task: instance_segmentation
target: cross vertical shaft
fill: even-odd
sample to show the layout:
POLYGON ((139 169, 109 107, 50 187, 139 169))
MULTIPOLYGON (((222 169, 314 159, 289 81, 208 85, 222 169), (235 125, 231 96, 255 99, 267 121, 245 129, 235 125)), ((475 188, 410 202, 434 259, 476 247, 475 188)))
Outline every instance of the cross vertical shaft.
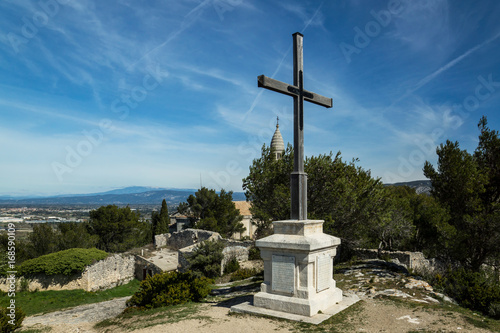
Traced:
POLYGON ((298 94, 294 97, 294 170, 291 175, 291 219, 296 220, 307 220, 307 175, 304 171, 304 136, 303 129, 304 125, 303 116, 303 53, 303 36, 298 32, 293 35, 293 82, 295 87, 298 87, 298 94))
POLYGON ((290 183, 291 189, 291 220, 307 220, 307 175, 304 171, 304 136, 303 132, 304 128, 303 108, 304 100, 328 108, 332 108, 332 99, 317 94, 304 89, 303 85, 303 35, 298 32, 293 34, 293 85, 288 84, 262 75, 258 76, 258 86, 293 97, 294 101, 294 169, 291 175, 290 183))

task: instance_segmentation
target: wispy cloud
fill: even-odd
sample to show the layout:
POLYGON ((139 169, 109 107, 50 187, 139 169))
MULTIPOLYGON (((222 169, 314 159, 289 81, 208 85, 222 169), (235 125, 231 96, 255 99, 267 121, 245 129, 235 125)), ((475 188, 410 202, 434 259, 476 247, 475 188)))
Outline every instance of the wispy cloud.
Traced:
POLYGON ((394 24, 394 30, 388 30, 386 35, 400 41, 405 45, 410 47, 415 52, 427 52, 432 49, 434 54, 438 58, 440 54, 447 55, 450 49, 453 49, 453 44, 456 40, 455 36, 453 32, 452 21, 450 17, 450 5, 448 0, 420 1, 406 0, 400 2, 401 13, 392 17, 394 24))
MULTIPOLYGON (((253 111, 256 106, 261 99, 263 92, 261 89, 257 94, 251 104, 250 107, 245 114, 242 120, 244 123, 247 118, 253 111)), ((274 78, 281 69, 286 58, 290 53, 294 43, 290 43, 288 49, 284 53, 278 64, 273 74, 269 77, 274 78)), ((323 4, 322 2, 317 8, 313 15, 305 21, 305 25, 301 31, 302 33, 312 24, 316 22, 315 20, 320 14, 320 10, 323 4)), ((300 14, 302 16, 303 11, 296 6, 291 6, 284 3, 280 3, 284 8, 296 14, 300 14)))
POLYGON ((77 113, 72 110, 65 108, 59 108, 59 109, 37 105, 31 104, 24 102, 0 99, 0 105, 5 107, 9 109, 14 109, 18 111, 23 111, 28 112, 32 114, 41 115, 46 117, 59 119, 68 121, 82 125, 99 126, 99 121, 93 120, 88 119, 90 117, 71 115, 77 113))
POLYGON ((300 31, 303 32, 310 26, 319 27, 323 28, 324 17, 320 10, 323 6, 323 2, 317 7, 312 15, 309 14, 309 6, 295 3, 285 2, 279 2, 279 6, 296 16, 301 18, 304 24, 304 28, 300 31))
POLYGON ((453 59, 432 73, 428 75, 415 84, 412 88, 408 89, 406 93, 393 102, 390 107, 391 107, 409 96, 422 87, 426 85, 432 81, 442 73, 448 70, 459 63, 463 60, 484 47, 498 39, 500 36, 500 32, 483 42, 471 48, 459 56, 453 59))
POLYGON ((137 60, 131 64, 128 68, 129 70, 135 67, 139 63, 143 60, 147 58, 156 51, 161 49, 175 39, 182 33, 187 29, 191 27, 199 18, 202 14, 205 9, 214 1, 212 0, 205 0, 186 14, 177 29, 174 29, 168 36, 165 40, 145 53, 137 60))
POLYGON ((197 74, 218 80, 232 84, 239 87, 243 89, 243 91, 248 91, 250 88, 246 82, 247 81, 236 77, 232 74, 226 73, 218 69, 204 69, 196 66, 185 64, 175 63, 177 64, 173 65, 168 66, 170 67, 183 70, 192 73, 197 74))

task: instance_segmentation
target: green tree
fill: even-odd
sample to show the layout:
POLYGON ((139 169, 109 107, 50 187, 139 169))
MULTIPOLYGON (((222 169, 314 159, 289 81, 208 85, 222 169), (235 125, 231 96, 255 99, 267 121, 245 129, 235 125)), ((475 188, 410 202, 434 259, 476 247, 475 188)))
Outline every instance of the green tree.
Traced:
POLYGON ((406 186, 390 186, 385 188, 387 192, 387 210, 379 215, 378 222, 373 225, 370 229, 372 236, 379 242, 378 247, 379 250, 409 250, 415 234, 415 226, 413 223, 413 214, 411 198, 416 195, 415 190, 406 186))
POLYGON ((414 235, 412 250, 417 251, 423 251, 427 257, 438 257, 443 255, 443 248, 449 248, 450 244, 453 240, 455 232, 455 228, 449 224, 449 215, 446 210, 434 197, 424 194, 415 194, 410 197, 410 201, 412 212, 412 218, 415 229, 415 237, 414 235))
POLYGON ((29 252, 29 241, 21 239, 12 239, 12 237, 10 241, 7 232, 3 231, 0 234, 0 276, 4 276, 7 272, 12 270, 9 266, 9 256, 13 256, 12 255, 15 248, 15 264, 19 264, 27 260, 32 258, 29 252))
POLYGON ((232 201, 232 191, 226 192, 223 188, 218 195, 214 189, 210 190, 203 187, 193 195, 190 195, 187 200, 191 219, 195 221, 195 228, 213 231, 217 232, 224 237, 229 238, 235 233, 246 230, 241 222, 242 217, 232 201))
POLYGON ((97 244, 98 248, 107 252, 122 252, 134 247, 146 244, 150 241, 150 225, 140 220, 140 213, 131 210, 128 206, 124 208, 120 208, 115 205, 103 206, 96 210, 90 211, 89 231, 91 235, 96 235, 100 238, 97 244))
POLYGON ((500 139, 497 131, 490 130, 487 126, 487 119, 483 117, 478 126, 480 130, 479 143, 475 153, 471 154, 459 148, 459 143, 448 141, 437 148, 438 166, 437 170, 427 161, 424 167, 424 173, 431 181, 433 187, 432 194, 447 210, 450 216, 449 224, 454 230, 453 237, 445 249, 447 256, 474 271, 478 271, 483 263, 499 257, 500 251, 500 211, 498 182, 500 178, 500 172, 497 164, 500 160, 500 139))
POLYGON ((58 242, 60 238, 60 233, 56 230, 48 223, 42 223, 34 225, 33 232, 28 235, 28 251, 30 258, 35 258, 40 256, 58 251, 58 242))
POLYGON ((374 246, 370 231, 380 222, 380 218, 386 214, 390 203, 385 189, 380 180, 372 178, 370 172, 357 165, 358 160, 354 159, 348 163, 343 161, 339 151, 334 157, 333 153, 306 158, 305 165, 305 170, 308 175, 308 214, 310 218, 325 220, 324 228, 325 232, 342 238, 344 247, 374 246))
POLYGON ((272 229, 272 221, 285 220, 290 218, 290 174, 293 170, 293 153, 291 145, 289 143, 281 159, 275 160, 270 148, 263 144, 261 157, 253 160, 249 175, 243 179, 243 188, 245 191, 246 199, 252 203, 250 210, 252 214, 252 221, 257 227, 257 237, 260 238, 269 235, 272 229))
POLYGON ((177 208, 177 212, 180 214, 184 215, 188 213, 189 205, 187 202, 180 202, 177 208))
MULTIPOLYGON (((333 153, 306 158, 305 165, 305 171, 308 175, 308 218, 325 220, 324 231, 343 239, 344 245, 357 246, 370 243, 369 229, 377 223, 381 213, 385 213, 388 206, 387 194, 379 179, 372 178, 370 172, 356 165, 357 159, 347 163, 343 161, 339 152, 334 157, 333 153)), ((280 160, 275 161, 270 154, 270 148, 263 145, 261 157, 254 160, 248 176, 243 179, 243 186, 247 200, 252 202, 253 223, 257 225, 257 236, 261 237, 270 233, 272 221, 290 219, 290 174, 293 169, 293 152, 289 144, 280 160)))
POLYGON ((197 273, 209 278, 215 278, 221 275, 221 264, 224 257, 223 253, 224 245, 221 241, 209 240, 203 242, 196 247, 191 255, 187 259, 190 265, 190 270, 197 273))
POLYGON ((20 327, 22 326, 22 323, 26 316, 25 312, 17 305, 14 310, 14 320, 8 315, 12 314, 11 310, 5 307, 0 307, 0 333, 7 333, 16 331, 20 327))
POLYGON ((154 241, 154 236, 163 234, 168 233, 169 224, 170 220, 168 210, 167 204, 165 199, 163 199, 161 208, 160 212, 153 211, 151 220, 152 222, 152 227, 153 243, 154 241))
POLYGON ((60 223, 58 226, 58 230, 60 234, 57 244, 58 251, 74 248, 92 248, 96 246, 98 241, 98 235, 90 235, 88 231, 89 226, 87 222, 78 223, 74 222, 69 223, 60 223))

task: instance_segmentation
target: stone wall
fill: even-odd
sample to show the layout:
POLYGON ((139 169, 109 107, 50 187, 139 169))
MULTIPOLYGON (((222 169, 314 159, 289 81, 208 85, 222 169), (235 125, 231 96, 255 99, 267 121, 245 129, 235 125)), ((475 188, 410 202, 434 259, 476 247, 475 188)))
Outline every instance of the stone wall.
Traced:
MULTIPOLYGON (((134 278, 135 268, 135 258, 131 255, 126 255, 114 254, 87 267, 83 272, 68 276, 62 275, 48 276, 41 274, 28 279, 30 291, 38 290, 42 291, 49 290, 65 290, 82 289, 88 291, 93 291, 107 289, 130 282, 134 278)), ((6 279, 0 279, 0 290, 7 291, 8 287, 6 279)), ((19 287, 22 278, 18 277, 17 283, 19 287)))
POLYGON ((390 261, 400 265, 404 265, 407 269, 411 269, 416 271, 423 270, 432 270, 436 264, 434 260, 425 258, 422 252, 418 252, 396 251, 380 251, 380 255, 378 249, 356 249, 355 254, 358 258, 363 259, 379 259, 390 258, 390 261))
POLYGON ((185 272, 187 271, 189 267, 189 263, 187 259, 191 256, 194 250, 197 246, 198 245, 192 245, 178 250, 178 260, 179 266, 178 270, 181 272, 185 272))
POLYGON ((208 240, 223 240, 219 233, 198 229, 186 229, 181 231, 172 233, 155 236, 155 243, 156 247, 168 246, 176 250, 178 250, 208 240))
POLYGON ((103 260, 97 262, 86 269, 83 274, 83 277, 87 279, 87 288, 84 290, 91 291, 100 290, 112 288, 119 285, 125 284, 134 279, 135 273, 135 256, 129 255, 114 254, 103 260))
POLYGON ((155 239, 154 244, 156 248, 158 248, 163 247, 167 245, 167 241, 168 237, 170 237, 171 234, 168 233, 166 234, 155 235, 155 239))
MULTIPOLYGON (((221 239, 221 240, 225 245, 223 252, 224 257, 221 263, 221 275, 226 263, 234 257, 240 262, 248 261, 249 249, 254 246, 254 241, 241 241, 221 239)), ((187 258, 191 255, 198 244, 193 245, 179 249, 179 253, 178 257, 179 263, 179 271, 184 272, 188 269, 189 265, 187 258)))

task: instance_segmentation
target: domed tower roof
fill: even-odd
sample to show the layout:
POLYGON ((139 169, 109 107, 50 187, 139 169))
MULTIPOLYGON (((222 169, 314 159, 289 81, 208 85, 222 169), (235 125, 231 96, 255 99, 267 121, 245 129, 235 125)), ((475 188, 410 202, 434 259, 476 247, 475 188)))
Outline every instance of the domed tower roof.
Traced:
POLYGON ((282 154, 285 149, 285 147, 283 139, 281 134, 279 130, 279 118, 277 118, 277 121, 276 130, 272 138, 271 145, 270 144, 271 151, 274 155, 276 160, 281 158, 282 154))

